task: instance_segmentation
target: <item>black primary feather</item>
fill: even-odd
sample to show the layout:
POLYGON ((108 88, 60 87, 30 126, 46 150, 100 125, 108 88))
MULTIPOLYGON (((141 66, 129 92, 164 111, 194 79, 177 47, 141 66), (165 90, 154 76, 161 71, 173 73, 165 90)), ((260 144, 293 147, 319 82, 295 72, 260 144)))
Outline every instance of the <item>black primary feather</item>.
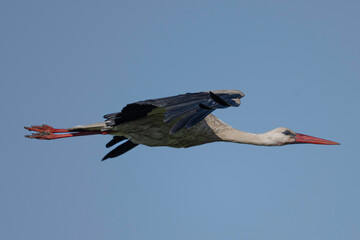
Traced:
POLYGON ((102 161, 103 161, 109 158, 114 158, 123 154, 127 152, 137 146, 139 144, 135 144, 129 140, 124 143, 118 146, 103 157, 102 161))
POLYGON ((176 122, 171 129, 169 133, 172 134, 174 134, 185 126, 187 121, 191 119, 192 118, 194 114, 196 114, 195 110, 193 110, 193 112, 188 114, 188 115, 176 122))
POLYGON ((230 104, 223 100, 223 99, 212 92, 210 91, 209 93, 211 98, 217 103, 223 106, 227 107, 231 106, 230 104))
POLYGON ((198 110, 197 113, 193 114, 191 118, 187 121, 185 126, 189 129, 190 128, 197 124, 199 122, 216 109, 210 109, 206 110, 202 109, 200 110, 198 110))
POLYGON ((106 144, 106 148, 112 147, 114 145, 126 139, 128 139, 122 136, 114 136, 113 139, 106 144))

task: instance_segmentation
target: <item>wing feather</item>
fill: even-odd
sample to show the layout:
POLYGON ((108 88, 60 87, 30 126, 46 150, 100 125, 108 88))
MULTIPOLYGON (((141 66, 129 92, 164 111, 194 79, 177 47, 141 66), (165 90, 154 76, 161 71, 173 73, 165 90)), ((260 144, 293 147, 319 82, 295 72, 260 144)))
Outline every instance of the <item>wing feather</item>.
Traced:
POLYGON ((138 144, 132 142, 132 141, 129 140, 124 143, 118 146, 111 151, 103 157, 102 161, 103 161, 109 158, 114 158, 123 154, 137 146, 138 144))
POLYGON ((172 135, 184 127, 189 128, 195 125, 209 114, 215 110, 230 107, 236 107, 240 105, 240 99, 245 96, 241 91, 235 90, 218 90, 213 91, 183 94, 175 96, 136 102, 125 106, 121 112, 104 115, 105 121, 107 126, 115 126, 122 123, 138 119, 146 116, 156 108, 161 108, 165 109, 164 122, 168 123, 176 119, 181 118, 176 122, 175 122, 170 132, 172 135))
POLYGON ((113 139, 106 144, 106 148, 112 147, 114 145, 126 139, 128 139, 122 136, 114 136, 113 139))

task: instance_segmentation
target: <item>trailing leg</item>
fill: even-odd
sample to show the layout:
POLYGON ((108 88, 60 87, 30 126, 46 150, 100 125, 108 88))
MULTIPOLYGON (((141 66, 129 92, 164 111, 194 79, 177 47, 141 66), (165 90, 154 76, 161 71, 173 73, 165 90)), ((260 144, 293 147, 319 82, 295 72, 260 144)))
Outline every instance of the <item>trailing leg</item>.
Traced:
POLYGON ((26 127, 24 128, 30 131, 34 131, 37 133, 32 133, 32 135, 25 135, 25 137, 34 139, 47 140, 70 137, 78 136, 82 136, 100 134, 106 134, 110 133, 106 131, 96 130, 70 129, 56 129, 50 126, 46 125, 41 125, 43 126, 36 126, 26 127))

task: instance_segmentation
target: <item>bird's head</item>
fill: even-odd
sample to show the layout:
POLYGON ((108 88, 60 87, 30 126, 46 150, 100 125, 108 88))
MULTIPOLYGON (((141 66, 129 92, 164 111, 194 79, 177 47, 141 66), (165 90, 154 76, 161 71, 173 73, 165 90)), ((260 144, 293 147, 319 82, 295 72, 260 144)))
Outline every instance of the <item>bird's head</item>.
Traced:
POLYGON ((314 144, 333 145, 339 145, 339 143, 307 135, 299 133, 297 133, 287 128, 281 127, 280 127, 266 133, 273 144, 271 145, 277 145, 277 146, 289 144, 306 143, 314 144))

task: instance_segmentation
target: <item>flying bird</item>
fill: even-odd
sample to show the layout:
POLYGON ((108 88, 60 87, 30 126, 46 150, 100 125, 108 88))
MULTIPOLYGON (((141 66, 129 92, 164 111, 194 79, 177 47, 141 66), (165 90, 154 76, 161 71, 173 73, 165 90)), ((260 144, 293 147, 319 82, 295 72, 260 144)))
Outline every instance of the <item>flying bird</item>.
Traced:
POLYGON ((266 146, 280 146, 290 144, 305 143, 331 145, 338 145, 339 143, 295 132, 287 128, 280 127, 267 132, 258 134, 241 131, 230 126, 211 114, 213 110, 239 106, 244 95, 241 91, 235 90, 217 90, 193 93, 189 93, 168 97, 141 101, 129 104, 124 107, 121 112, 112 113, 104 116, 106 121, 87 125, 79 125, 71 128, 63 129, 57 129, 47 125, 26 127, 25 129, 36 132, 24 137, 35 139, 48 140, 78 136, 95 135, 93 134, 113 135, 112 140, 106 144, 108 148, 120 143, 122 143, 104 156, 103 160, 116 157, 121 155, 132 149, 140 144, 150 146, 165 146, 179 148, 185 148, 213 142, 230 142, 266 146))

